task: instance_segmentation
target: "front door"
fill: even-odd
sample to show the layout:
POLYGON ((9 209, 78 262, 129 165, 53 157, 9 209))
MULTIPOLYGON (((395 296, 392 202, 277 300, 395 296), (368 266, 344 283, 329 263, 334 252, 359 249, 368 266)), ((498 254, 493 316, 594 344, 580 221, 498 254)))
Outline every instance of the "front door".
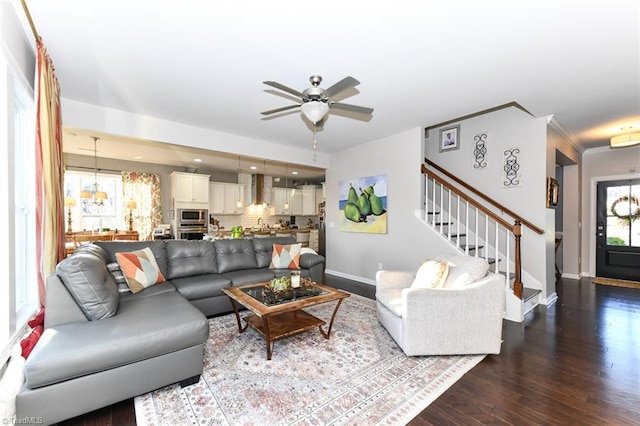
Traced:
POLYGON ((640 281, 640 179, 600 182, 597 187, 596 255, 596 276, 610 278, 640 281))

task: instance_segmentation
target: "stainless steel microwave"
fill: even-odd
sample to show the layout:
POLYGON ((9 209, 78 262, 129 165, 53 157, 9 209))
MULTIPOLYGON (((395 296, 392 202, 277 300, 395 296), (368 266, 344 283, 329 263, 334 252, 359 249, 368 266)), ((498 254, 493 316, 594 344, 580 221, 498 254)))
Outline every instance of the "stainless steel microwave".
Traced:
POLYGON ((179 225, 200 224, 206 227, 208 216, 208 209, 178 209, 178 221, 179 225))

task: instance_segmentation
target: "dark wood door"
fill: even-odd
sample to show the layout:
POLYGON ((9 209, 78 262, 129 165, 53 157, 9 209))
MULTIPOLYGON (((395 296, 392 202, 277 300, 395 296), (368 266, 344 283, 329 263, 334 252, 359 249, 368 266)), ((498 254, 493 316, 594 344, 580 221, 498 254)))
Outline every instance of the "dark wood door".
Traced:
POLYGON ((640 281, 640 179, 600 182, 597 187, 596 255, 596 276, 602 277, 640 281))

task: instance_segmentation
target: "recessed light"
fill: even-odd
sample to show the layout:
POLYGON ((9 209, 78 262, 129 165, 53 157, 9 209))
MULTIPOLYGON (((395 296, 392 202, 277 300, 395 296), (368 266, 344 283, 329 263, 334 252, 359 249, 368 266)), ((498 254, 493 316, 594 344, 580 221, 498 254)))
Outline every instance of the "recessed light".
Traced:
POLYGON ((140 160, 144 158, 143 156, 134 156, 133 159, 136 160, 140 160))
POLYGON ((202 159, 198 158, 195 158, 194 161, 200 163, 198 162, 202 162, 202 159))
POLYGON ((251 166, 250 168, 251 170, 255 170, 258 168, 255 166, 251 166))
POLYGON ((299 173, 296 171, 292 171, 293 176, 294 175, 297 175, 299 173))

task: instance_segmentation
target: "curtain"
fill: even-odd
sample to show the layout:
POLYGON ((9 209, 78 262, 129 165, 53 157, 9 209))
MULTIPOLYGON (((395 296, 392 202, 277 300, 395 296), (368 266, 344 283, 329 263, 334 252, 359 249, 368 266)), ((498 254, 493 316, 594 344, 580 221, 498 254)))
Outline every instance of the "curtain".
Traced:
MULTIPOLYGON (((162 213, 160 191, 160 175, 158 174, 139 172, 123 171, 121 172, 123 187, 123 201, 125 206, 128 201, 136 201, 136 213, 134 213, 134 230, 138 231, 141 240, 148 240, 152 239, 152 230, 162 223, 162 213)), ((129 216, 129 211, 125 208, 125 223, 128 224, 129 216)))
POLYGON ((44 307, 45 295, 45 278, 53 272, 57 263, 64 258, 64 224, 63 185, 64 173, 62 165, 62 142, 59 85, 55 75, 52 61, 46 51, 40 37, 37 43, 36 97, 36 135, 35 139, 36 147, 36 259, 38 266, 38 283, 40 302, 44 307))

